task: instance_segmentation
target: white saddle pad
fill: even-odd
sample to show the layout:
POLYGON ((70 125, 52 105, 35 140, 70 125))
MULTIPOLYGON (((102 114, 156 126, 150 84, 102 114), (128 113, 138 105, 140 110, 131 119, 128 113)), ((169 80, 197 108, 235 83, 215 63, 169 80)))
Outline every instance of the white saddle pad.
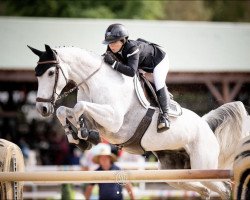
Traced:
MULTIPOLYGON (((138 98, 143 107, 147 108, 147 110, 150 106, 151 108, 150 104, 145 95, 140 82, 137 76, 135 76, 134 79, 134 85, 136 92, 138 98)), ((168 114, 173 117, 177 117, 181 115, 182 115, 182 109, 180 105, 175 101, 171 99, 170 102, 170 109, 168 114)))

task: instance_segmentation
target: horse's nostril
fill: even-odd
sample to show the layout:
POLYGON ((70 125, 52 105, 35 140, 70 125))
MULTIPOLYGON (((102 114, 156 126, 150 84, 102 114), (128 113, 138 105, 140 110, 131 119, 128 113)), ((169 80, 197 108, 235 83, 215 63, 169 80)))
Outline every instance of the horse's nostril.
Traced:
POLYGON ((47 107, 43 106, 42 108, 42 112, 45 113, 47 113, 47 107))

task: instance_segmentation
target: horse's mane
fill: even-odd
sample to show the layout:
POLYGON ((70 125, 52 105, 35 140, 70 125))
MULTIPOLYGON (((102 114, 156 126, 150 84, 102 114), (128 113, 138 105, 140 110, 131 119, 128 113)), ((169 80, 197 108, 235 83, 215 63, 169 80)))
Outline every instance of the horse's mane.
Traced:
POLYGON ((73 62, 81 62, 82 65, 91 67, 100 65, 101 60, 101 56, 96 54, 93 52, 82 49, 78 47, 59 47, 54 49, 57 53, 57 54, 60 58, 60 59, 69 64, 73 62))

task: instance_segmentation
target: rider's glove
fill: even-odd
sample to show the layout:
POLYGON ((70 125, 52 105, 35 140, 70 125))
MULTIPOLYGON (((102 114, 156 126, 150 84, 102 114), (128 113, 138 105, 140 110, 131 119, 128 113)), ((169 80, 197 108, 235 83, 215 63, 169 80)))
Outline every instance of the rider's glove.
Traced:
POLYGON ((104 62, 110 65, 111 65, 112 69, 113 67, 114 69, 117 62, 115 58, 114 57, 113 53, 112 53, 109 51, 107 51, 104 56, 104 62))

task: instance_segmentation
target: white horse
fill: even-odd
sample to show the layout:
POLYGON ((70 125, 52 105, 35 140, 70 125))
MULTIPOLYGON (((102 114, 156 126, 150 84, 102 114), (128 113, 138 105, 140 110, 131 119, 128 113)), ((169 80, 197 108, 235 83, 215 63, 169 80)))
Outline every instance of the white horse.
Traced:
MULTIPOLYGON (((52 49, 46 44, 46 51, 42 51, 29 47, 34 53, 40 57, 36 70, 38 81, 37 101, 36 108, 41 115, 46 116, 53 114, 54 110, 54 104, 65 85, 71 80, 77 84, 78 89, 77 102, 73 108, 70 108, 62 106, 57 109, 56 113, 59 120, 64 127, 69 141, 71 143, 79 144, 83 139, 79 131, 82 127, 80 121, 82 114, 90 129, 94 129, 99 131, 102 138, 113 144, 121 144, 129 140, 133 135, 147 111, 137 98, 133 82, 133 78, 125 76, 111 68, 110 66, 104 63, 102 57, 82 49, 74 47, 65 47, 52 49), (72 135, 67 124, 68 119, 78 130, 78 136, 72 135)), ((226 104, 211 112, 202 118, 190 110, 183 108, 183 112, 181 116, 177 117, 171 117, 171 128, 163 133, 157 133, 157 118, 160 110, 156 108, 149 126, 141 140, 141 146, 147 151, 153 152, 158 157, 160 169, 179 169, 183 168, 200 169, 207 169, 228 168, 232 166, 233 154, 236 146, 240 140, 250 133, 247 131, 242 131, 242 124, 247 115, 244 105, 240 102, 235 102, 226 104)), ((187 190, 192 190, 201 194, 202 198, 209 199, 211 190, 218 193, 222 199, 229 199, 230 195, 230 189, 225 183, 217 181, 218 182, 191 182, 169 183, 174 187, 187 190)))

